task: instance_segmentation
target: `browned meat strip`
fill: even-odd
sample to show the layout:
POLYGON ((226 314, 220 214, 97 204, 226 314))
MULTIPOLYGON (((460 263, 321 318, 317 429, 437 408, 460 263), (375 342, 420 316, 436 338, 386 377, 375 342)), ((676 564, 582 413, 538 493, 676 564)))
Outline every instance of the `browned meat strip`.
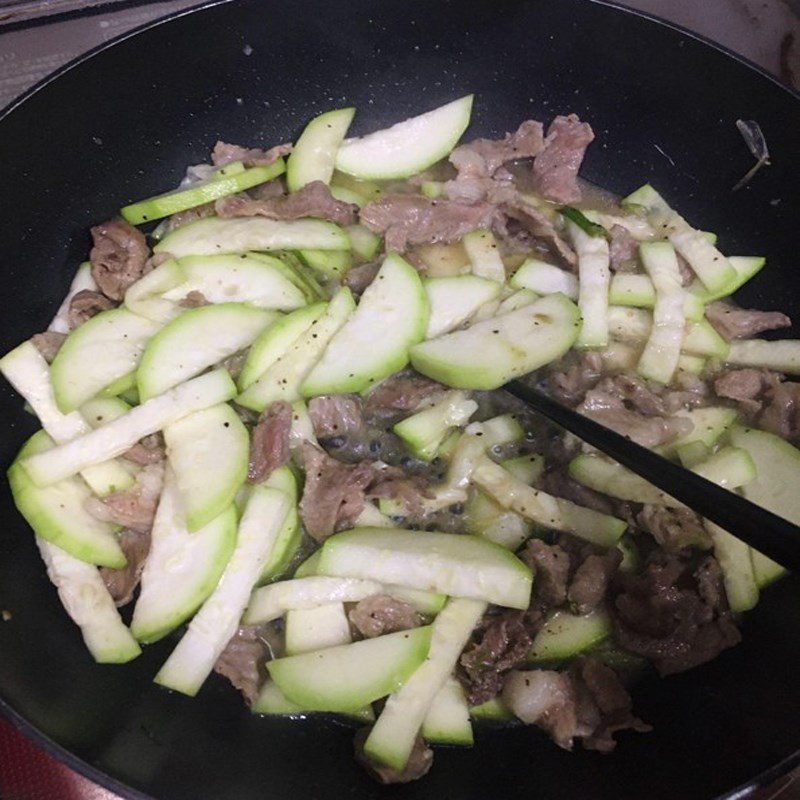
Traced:
POLYGON ((465 691, 470 705, 479 705, 496 696, 502 689, 505 673, 524 662, 532 644, 533 638, 544 620, 538 608, 527 611, 506 611, 486 614, 473 635, 472 640, 464 650, 460 658, 457 675, 465 691))
POLYGON ((181 307, 189 309, 201 307, 210 304, 206 297, 200 291, 192 290, 177 304, 181 307))
POLYGON ((166 457, 165 446, 161 434, 153 434, 142 439, 122 455, 123 458, 137 465, 144 466, 162 461, 166 457))
POLYGON ((711 546, 711 540, 703 525, 702 520, 695 512, 684 508, 670 508, 649 504, 645 504, 637 516, 637 523, 639 527, 649 533, 664 550, 669 553, 676 553, 685 547, 697 547, 708 550, 711 546))
POLYGON ((118 569, 113 569, 106 567, 100 569, 101 576, 117 606, 121 607, 130 602, 137 587, 151 546, 151 533, 149 529, 143 530, 125 529, 120 536, 120 545, 127 560, 125 567, 118 569))
POLYGON ((33 335, 30 340, 48 363, 52 362, 66 338, 66 334, 53 331, 47 331, 33 335))
POLYGON ((69 326, 71 330, 76 328, 98 313, 115 308, 116 304, 102 293, 89 290, 81 290, 72 297, 67 316, 69 326))
POLYGON ((250 706, 255 700, 267 676, 266 662, 282 654, 283 647, 282 636, 273 625, 241 625, 237 631, 227 644, 214 666, 214 670, 229 680, 234 687, 240 691, 250 706))
POLYGON ((146 531, 151 529, 164 480, 164 462, 158 462, 144 467, 137 475, 134 486, 130 489, 112 493, 101 499, 93 497, 86 501, 87 510, 98 519, 114 523, 133 530, 146 531))
POLYGON ((534 238, 543 241, 554 255, 560 259, 567 265, 573 268, 577 265, 577 258, 571 247, 559 234, 552 223, 540 210, 518 198, 500 206, 502 215, 495 215, 494 230, 502 236, 506 235, 507 227, 507 222, 503 220, 503 215, 519 222, 534 238))
POLYGON ((372 638, 390 633, 417 627, 422 624, 422 617, 412 606, 405 602, 384 594, 377 594, 359 601, 349 613, 348 617, 351 623, 364 638, 372 638))
POLYGON ((364 206, 360 214, 361 223, 370 230, 385 237, 385 247, 387 251, 403 252, 411 245, 455 242, 471 230, 490 226, 496 208, 491 203, 480 203, 468 205, 447 200, 434 200, 415 194, 389 194, 364 206))
POLYGON ((459 177, 466 175, 481 177, 491 177, 505 163, 512 160, 536 157, 544 147, 543 125, 535 120, 527 120, 513 133, 509 133, 501 140, 479 139, 455 148, 449 156, 449 161, 458 169, 459 177))
POLYGON ((370 499, 387 498, 395 499, 401 502, 409 521, 413 519, 422 520, 425 516, 425 499, 431 496, 427 481, 421 476, 411 476, 409 477, 390 477, 382 480, 369 488, 367 495, 370 499))
POLYGON ((621 591, 612 604, 616 640, 627 650, 651 660, 662 676, 686 670, 715 658, 722 651, 738 643, 741 637, 734 623, 726 602, 719 565, 713 557, 706 557, 693 573, 690 563, 674 556, 662 556, 660 560, 652 561, 641 575, 617 573, 621 591))
POLYGON ((665 410, 668 414, 672 414, 682 409, 691 409, 705 404, 709 399, 711 391, 707 382, 697 375, 679 369, 673 379, 673 385, 677 388, 666 391, 661 395, 665 410))
POLYGON ((168 233, 182 226, 201 219, 215 215, 215 207, 214 202, 209 202, 198 206, 175 213, 169 217, 167 228, 168 233))
POLYGON ((410 372, 403 372, 390 376, 370 391, 365 400, 364 407, 365 414, 371 418, 393 417, 397 412, 412 412, 419 408, 425 402, 433 400, 446 390, 443 385, 429 379, 410 372))
POLYGON ((758 413, 762 408, 762 394, 771 384, 769 374, 762 370, 746 368, 748 369, 737 369, 722 373, 714 382, 714 390, 719 397, 736 401, 741 411, 747 416, 752 416, 758 413))
POLYGON ((576 115, 572 114, 568 116, 557 116, 550 125, 542 152, 536 156, 533 166, 534 185, 539 193, 546 199, 559 203, 572 203, 580 200, 581 193, 577 183, 577 177, 587 147, 594 139, 594 134, 588 123, 582 123, 576 115))
POLYGON ((611 398, 615 398, 620 401, 623 407, 636 411, 647 416, 661 416, 665 414, 664 400, 650 388, 640 377, 622 374, 603 379, 596 387, 596 393, 603 393, 611 398))
POLYGON ((273 163, 280 157, 286 156, 292 152, 292 145, 287 143, 273 147, 265 151, 257 148, 248 148, 219 141, 215 145, 212 152, 212 163, 216 166, 223 166, 232 162, 241 161, 247 166, 267 166, 273 163))
POLYGON ((145 274, 149 252, 144 235, 126 222, 120 219, 113 219, 90 229, 94 245, 90 253, 91 269, 92 277, 104 295, 113 300, 122 300, 126 289, 145 274))
POLYGON ((552 495, 569 500, 582 506, 593 509, 605 514, 614 514, 614 504, 608 497, 586 487, 570 478, 564 466, 549 469, 543 477, 540 485, 543 490, 552 495))
POLYGON ((248 480, 252 483, 262 482, 276 469, 289 461, 291 454, 289 444, 289 437, 292 421, 292 409, 288 403, 280 401, 272 404, 264 411, 252 433, 248 474, 248 480))
POLYGON ((316 437, 321 440, 344 435, 360 430, 364 424, 361 411, 361 401, 357 395, 329 395, 312 398, 308 404, 308 410, 316 437))
POLYGON ((754 310, 740 309, 728 303, 717 301, 706 306, 706 317, 719 334, 728 340, 750 338, 767 331, 790 327, 791 319, 786 315, 780 312, 770 312, 754 310))
POLYGON ((321 181, 313 181, 295 193, 271 199, 255 200, 246 195, 239 195, 223 198, 217 201, 215 205, 217 215, 224 218, 248 216, 261 216, 275 220, 291 220, 310 217, 327 220, 342 225, 352 225, 358 220, 358 206, 335 199, 331 194, 328 186, 321 181))
POLYGON ((342 280, 343 285, 347 286, 355 295, 361 295, 364 291, 372 282, 375 278, 381 266, 381 262, 376 261, 352 267, 346 272, 342 280))
POLYGON ((568 590, 568 599, 575 613, 583 615, 592 611, 603 601, 611 581, 622 559, 622 553, 615 548, 603 555, 590 554, 577 569, 568 590))
POLYGON ((581 354, 570 354, 552 367, 547 376, 549 389, 556 399, 572 407, 582 401, 587 391, 595 386, 600 379, 603 365, 601 356, 594 351, 581 354))
POLYGON ((610 241, 609 245, 610 267, 613 272, 623 273, 635 271, 637 265, 638 243, 627 229, 619 225, 613 225, 610 230, 610 241))
POLYGON ((759 426, 765 430, 776 434, 790 441, 800 440, 800 383, 792 382, 786 382, 775 385, 766 392, 767 405, 759 419, 759 426))
POLYGON ((338 524, 348 524, 363 510, 365 491, 375 478, 376 471, 372 464, 366 463, 351 465, 337 461, 315 446, 304 441, 303 455, 306 478, 303 494, 300 504, 300 513, 307 531, 316 541, 322 541, 333 534, 338 524))
POLYGON ((372 777, 382 784, 392 784, 407 783, 422 777, 430 770, 433 762, 433 752, 425 743, 421 736, 417 737, 405 768, 400 772, 387 766, 375 763, 368 758, 364 752, 364 743, 370 732, 370 727, 360 729, 356 734, 354 741, 355 757, 356 761, 363 766, 372 777))
POLYGON ((534 574, 534 594, 536 599, 549 606, 560 606, 566 601, 569 576, 571 564, 569 554, 556 545, 549 545, 540 539, 532 538, 526 544, 525 548, 520 554, 520 558, 530 567, 534 574))

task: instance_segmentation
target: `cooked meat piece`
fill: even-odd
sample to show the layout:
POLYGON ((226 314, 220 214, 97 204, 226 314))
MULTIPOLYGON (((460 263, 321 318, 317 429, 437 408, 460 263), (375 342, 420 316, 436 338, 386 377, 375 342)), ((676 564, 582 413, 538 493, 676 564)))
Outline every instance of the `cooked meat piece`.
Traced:
POLYGON ((288 189, 282 176, 250 188, 246 193, 251 199, 259 201, 276 199, 281 197, 288 193, 288 189))
POLYGON ((583 615, 592 611, 603 601, 611 581, 622 559, 622 553, 616 549, 612 549, 603 555, 590 554, 578 567, 570 584, 568 592, 568 599, 575 613, 583 615))
POLYGON ((116 524, 138 531, 147 531, 151 529, 163 484, 164 474, 164 462, 157 462, 144 467, 137 474, 134 486, 130 489, 113 493, 101 498, 91 497, 86 502, 86 509, 98 519, 116 524))
POLYGON ((676 553, 686 547, 695 547, 706 549, 711 548, 711 540, 703 525, 702 519, 694 512, 685 508, 669 508, 657 505, 645 504, 637 516, 637 523, 639 527, 651 535, 664 550, 669 553, 676 553))
POLYGON ((594 134, 588 123, 582 123, 576 115, 572 114, 567 116, 557 116, 549 127, 542 152, 536 156, 533 166, 534 184, 537 190, 544 198, 557 203, 573 203, 581 200, 581 193, 577 183, 577 176, 587 148, 594 138, 594 134))
POLYGON ((345 435, 361 429, 364 425, 361 410, 361 399, 356 395, 329 395, 312 398, 308 404, 308 412, 317 438, 321 440, 345 435))
POLYGON ((390 784, 407 783, 422 777, 430 770, 433 762, 433 752, 425 743, 421 736, 417 737, 405 768, 400 772, 387 766, 375 763, 368 758, 364 752, 364 744, 370 732, 370 727, 360 729, 356 734, 354 741, 355 757, 356 761, 363 766, 372 777, 383 784, 390 784))
POLYGON ((800 440, 800 383, 794 382, 776 383, 766 393, 767 404, 759 420, 759 427, 790 441, 800 440))
POLYGON ((603 365, 601 355, 595 351, 579 354, 570 354, 552 366, 547 376, 548 386, 552 395, 561 402, 573 407, 582 401, 587 391, 595 386, 601 378, 603 365))
POLYGON ((385 251, 404 252, 411 245, 455 242, 472 230, 489 226, 493 217, 495 209, 491 203, 480 203, 468 205, 447 200, 427 198, 421 195, 407 194, 389 194, 367 204, 360 212, 360 222, 373 232, 385 236, 385 251))
POLYGON ((70 329, 75 329, 92 317, 101 312, 115 308, 116 304, 102 293, 89 290, 81 290, 72 297, 67 316, 70 329))
POLYGON ((249 705, 255 701, 267 675, 266 662, 282 654, 283 645, 281 634, 274 625, 241 625, 237 631, 227 644, 214 666, 214 670, 229 680, 234 687, 240 691, 249 705))
POLYGON ((90 229, 94 245, 90 253, 91 269, 92 277, 104 295, 113 300, 119 301, 123 299, 126 289, 145 274, 149 252, 144 235, 138 230, 121 219, 113 219, 90 229))
POLYGON ((610 230, 610 241, 609 245, 610 267, 613 272, 620 273, 632 272, 636 270, 637 265, 638 243, 627 229, 620 225, 613 225, 610 230))
POLYGON ((683 286, 687 286, 693 282, 695 278, 695 274, 688 262, 680 253, 676 253, 681 282, 683 286))
POLYGON ((431 496, 428 486, 428 482, 421 476, 411 476, 409 477, 391 477, 384 479, 370 487, 367 495, 370 499, 389 498, 399 500, 404 506, 409 521, 415 519, 424 526, 429 523, 422 523, 425 513, 424 499, 431 496))
POLYGON ((386 634, 418 627, 422 624, 422 616, 409 604, 385 594, 379 594, 365 598, 357 603, 348 615, 351 624, 366 638, 372 638, 386 634))
POLYGON ((532 538, 526 544, 524 549, 519 555, 522 561, 530 567, 534 574, 534 597, 547 606, 560 606, 566 601, 569 576, 571 563, 569 554, 557 545, 549 545, 540 539, 532 538))
POLYGON ((225 369, 234 380, 238 380, 248 356, 249 349, 244 349, 231 355, 219 362, 219 366, 225 369))
POLYGON ((505 673, 524 662, 532 644, 533 638, 543 623, 543 616, 537 608, 527 611, 505 611, 487 613, 473 634, 471 642, 466 646, 460 658, 456 674, 465 690, 469 705, 479 705, 495 697, 502 689, 505 673))
POLYGON ((567 467, 554 467, 546 472, 541 481, 541 487, 544 491, 557 497, 563 498, 582 506, 593 509, 601 513, 614 515, 614 502, 606 496, 587 487, 573 480, 567 473, 567 467))
POLYGON ((513 133, 509 133, 501 140, 479 139, 455 148, 449 156, 449 160, 458 170, 459 176, 491 177, 506 162, 513 160, 533 157, 539 154, 544 146, 543 125, 537 121, 527 120, 513 133))
POLYGON ((248 148, 219 141, 215 145, 211 156, 214 166, 223 166, 232 162, 241 161, 248 167, 257 166, 267 166, 273 163, 280 157, 286 156, 292 152, 292 145, 287 143, 273 147, 265 151, 257 148, 248 148))
POLYGON ((697 375, 679 369, 673 378, 672 385, 677 388, 664 391, 661 396, 665 412, 669 415, 681 410, 694 408, 704 405, 708 400, 711 393, 708 383, 697 375))
POLYGON ((751 417, 758 413, 762 408, 763 392, 778 381, 771 377, 776 374, 757 369, 745 368, 723 372, 714 380, 714 390, 719 397, 736 401, 740 409, 746 416, 751 417))
POLYGON ((288 462, 291 457, 289 438, 292 421, 292 408, 288 403, 280 401, 271 404, 263 413, 252 433, 248 474, 248 480, 252 483, 259 483, 265 480, 274 470, 288 462))
POLYGON ((99 572, 118 608, 130 602, 137 587, 151 546, 151 533, 149 529, 142 530, 124 529, 119 537, 120 545, 128 562, 124 567, 117 569, 102 567, 99 572))
POLYGON ((161 434, 157 433, 145 437, 124 453, 122 457, 131 462, 141 466, 144 466, 162 461, 166 457, 165 446, 161 434))
POLYGON ((31 341, 47 362, 51 363, 60 349, 67 336, 66 334, 53 331, 44 331, 46 332, 36 334, 31 337, 31 341))
POLYGON ((756 336, 763 332, 779 329, 791 326, 791 319, 783 313, 741 309, 721 301, 717 301, 706 306, 705 314, 708 320, 719 334, 727 340, 749 338, 756 336))
POLYGON ((342 280, 342 284, 346 286, 356 295, 361 295, 372 282, 375 278, 381 266, 381 262, 376 261, 351 267, 345 274, 342 280))
POLYGON ((291 220, 310 217, 327 220, 342 225, 350 225, 357 222, 358 206, 335 199, 332 195, 328 186, 321 181, 313 181, 295 193, 271 199, 256 200, 244 195, 231 196, 217 200, 215 206, 217 215, 224 218, 251 216, 260 216, 275 220, 291 220))
POLYGON ((364 407, 365 416, 370 420, 384 420, 397 416, 397 412, 414 412, 424 404, 435 399, 447 389, 443 385, 415 373, 406 371, 392 375, 381 382, 370 391, 365 400, 364 407))
POLYGON ((495 215, 493 229, 497 233, 502 237, 506 236, 508 231, 508 223, 502 216, 515 220, 535 238, 544 242, 550 251, 567 265, 574 269, 577 265, 577 257, 571 247, 560 235, 551 221, 540 211, 517 196, 515 200, 503 203, 500 209, 502 213, 495 215))
POLYGON ((215 206, 213 201, 192 208, 177 212, 169 217, 167 228, 167 232, 174 231, 182 226, 201 219, 215 215, 215 206))
POLYGON ((626 650, 651 660, 662 676, 680 672, 711 660, 724 650, 738 643, 741 638, 726 603, 719 565, 713 557, 706 557, 693 573, 690 563, 675 556, 661 556, 659 560, 652 560, 641 575, 617 572, 620 591, 611 605, 616 639, 626 650), (709 588, 715 584, 716 591, 709 588))
POLYGON ((305 441, 302 449, 306 479, 300 506, 300 513, 306 529, 311 537, 320 542, 334 533, 338 524, 349 524, 363 509, 365 491, 375 479, 376 471, 373 465, 365 462, 353 465, 345 464, 330 457, 325 452, 305 441))
POLYGON ((647 416, 663 416, 665 412, 664 402, 641 378, 631 375, 620 374, 615 376, 603 379, 596 387, 597 391, 616 397, 623 402, 625 407, 638 412, 647 416))
POLYGON ((205 306, 210 304, 206 297, 200 291, 192 290, 178 303, 179 307, 190 309, 205 306))

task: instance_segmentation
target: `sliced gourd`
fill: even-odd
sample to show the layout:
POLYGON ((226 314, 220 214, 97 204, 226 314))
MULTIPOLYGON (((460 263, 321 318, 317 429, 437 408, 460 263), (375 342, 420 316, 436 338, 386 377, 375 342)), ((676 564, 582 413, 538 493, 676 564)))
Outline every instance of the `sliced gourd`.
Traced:
POLYGON ((294 146, 292 154, 288 158, 286 169, 287 186, 290 192, 296 192, 311 181, 321 181, 326 184, 330 183, 338 151, 355 113, 355 108, 345 108, 324 113, 314 118, 306 127, 294 146))
POLYGON ((411 348, 411 363, 418 372, 455 388, 494 390, 513 378, 532 371, 560 357, 575 343, 580 327, 579 311, 565 295, 557 294, 545 297, 519 310, 477 323, 466 330, 453 332, 436 339, 424 342, 411 348))
POLYGON ((490 230, 483 229, 468 232, 463 238, 463 244, 471 263, 473 275, 497 282, 501 285, 505 283, 506 277, 505 268, 501 257, 496 239, 490 230))
POLYGON ((526 260, 515 272, 509 283, 511 287, 518 289, 527 289, 541 295, 560 293, 574 300, 578 299, 578 281, 575 275, 556 266, 536 259, 531 258, 526 260))
POLYGON ((685 434, 678 437, 671 442, 654 448, 659 453, 668 457, 672 457, 676 455, 679 448, 691 443, 700 442, 711 448, 734 423, 737 417, 737 411, 731 408, 720 406, 710 406, 686 411, 678 411, 674 416, 688 419, 692 424, 692 430, 685 434))
POLYGON ((739 366, 761 367, 794 375, 800 375, 800 340, 769 340, 752 339, 741 341, 730 342, 730 349, 725 359, 727 363, 739 366))
POLYGON ((433 110, 360 138, 346 140, 339 149, 336 158, 336 169, 362 179, 394 179, 407 177, 422 171, 447 155, 455 145, 469 124, 472 106, 473 96, 468 95, 433 110))
POLYGON ((352 267, 352 256, 349 250, 321 250, 303 249, 298 252, 303 260, 312 270, 320 275, 324 281, 331 280, 339 280, 352 267))
POLYGON ((501 285, 495 281, 475 275, 462 275, 458 276, 424 279, 423 284, 428 299, 430 312, 425 337, 431 339, 453 330, 470 318, 482 305, 500 297, 501 285))
POLYGON ((349 623, 343 602, 335 602, 310 608, 290 610, 286 613, 284 634, 285 652, 288 656, 320 650, 350 643, 352 639, 349 623))
MULTIPOLYGON (((291 701, 284 695, 272 680, 267 680, 262 687, 257 698, 252 707, 254 713, 269 715, 296 716, 305 717, 310 713, 314 713, 291 701)), ((343 716, 362 722, 367 723, 374 721, 375 717, 370 705, 353 712, 343 712, 343 716)))
MULTIPOLYGON (((187 278, 178 260, 170 259, 146 274, 130 286, 125 293, 124 304, 128 309, 134 313, 158 323, 165 324, 180 314, 183 309, 175 302, 164 298, 163 295, 173 288, 182 284, 187 278)), ((187 293, 183 293, 177 299, 182 299, 187 293)))
POLYGON ((604 347, 608 342, 609 333, 608 314, 608 295, 610 280, 610 264, 609 245, 607 239, 602 235, 589 234, 573 221, 568 220, 567 229, 573 242, 578 260, 578 304, 583 322, 575 346, 583 348, 604 347))
POLYGON ((532 663, 559 661, 573 657, 588 649, 611 635, 612 629, 611 621, 606 610, 600 607, 585 615, 577 615, 564 611, 552 611, 542 628, 536 635, 528 655, 528 661, 532 663))
POLYGON ((254 308, 244 303, 226 303, 187 310, 166 326, 148 343, 137 372, 137 384, 141 400, 146 401, 197 375, 207 368, 248 347, 275 318, 275 313, 254 308))
POLYGON ((732 256, 727 259, 736 272, 736 279, 722 289, 711 292, 697 279, 688 287, 688 291, 699 298, 704 303, 708 303, 733 293, 762 269, 765 264, 765 258, 758 256, 732 256))
POLYGON ((362 225, 359 224, 350 226, 346 229, 351 242, 352 253, 361 261, 368 262, 375 258, 380 249, 381 243, 380 237, 362 225))
POLYGON ((469 746, 473 745, 473 736, 469 709, 463 689, 458 681, 450 676, 439 690, 433 699, 422 724, 421 732, 424 739, 430 743, 469 746))
POLYGON ((83 290, 97 291, 98 287, 91 273, 91 263, 87 261, 80 264, 74 276, 67 293, 64 298, 47 330, 62 333, 69 333, 71 329, 69 321, 69 312, 73 296, 83 290))
POLYGON ((520 515, 505 508, 479 489, 474 488, 464 507, 464 519, 467 532, 484 538, 512 551, 516 551, 530 536, 534 526, 520 515))
MULTIPOLYGON (((298 551, 301 543, 302 534, 297 506, 298 494, 297 478, 289 466, 285 465, 274 470, 265 481, 265 485, 281 491, 286 494, 290 501, 290 506, 271 552, 263 568, 258 583, 264 583, 282 574, 286 570, 298 551)), ((293 416, 298 412, 293 411, 293 416)))

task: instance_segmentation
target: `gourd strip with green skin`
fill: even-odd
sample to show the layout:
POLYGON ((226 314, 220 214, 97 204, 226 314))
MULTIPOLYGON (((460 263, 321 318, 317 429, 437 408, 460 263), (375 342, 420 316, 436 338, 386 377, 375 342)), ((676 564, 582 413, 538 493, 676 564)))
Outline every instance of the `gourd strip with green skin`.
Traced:
MULTIPOLYGON (((656 298, 655 288, 652 281, 648 275, 620 273, 612 276, 609 291, 609 301, 612 305, 621 306, 627 306, 651 309, 655 306, 656 298)), ((687 320, 696 321, 702 320, 705 312, 705 304, 699 296, 687 291, 684 295, 683 313, 687 320)))
POLYGON ((497 282, 501 285, 506 281, 506 275, 505 268, 502 260, 496 239, 490 230, 484 229, 477 229, 464 235, 462 242, 471 263, 473 275, 497 282))
POLYGON ((740 366, 759 367, 792 375, 800 375, 800 340, 772 340, 750 339, 731 342, 725 361, 729 364, 740 366))
POLYGON ((468 746, 473 745, 473 736, 469 710, 463 689, 458 681, 450 676, 435 695, 422 724, 421 733, 425 741, 432 743, 468 746))
POLYGON ((355 113, 355 107, 330 111, 322 114, 310 121, 295 144, 287 162, 286 171, 287 185, 290 192, 295 192, 314 180, 329 184, 333 174, 337 153, 355 113))
POLYGON ((554 611, 548 617, 544 625, 535 636, 527 658, 528 663, 538 663, 564 660, 575 656, 595 645, 612 634, 612 623, 605 608, 600 607, 585 615, 577 615, 564 611, 554 611))
POLYGON ((71 328, 68 317, 72 299, 77 293, 84 290, 97 291, 98 287, 91 274, 91 265, 88 261, 80 264, 77 270, 67 293, 58 309, 47 330, 66 334, 70 332, 71 328))
POLYGON ((456 276, 424 279, 423 284, 429 303, 429 318, 425 338, 431 339, 454 330, 473 315, 482 305, 499 298, 502 286, 495 281, 473 275, 456 276))
POLYGON ((291 656, 351 643, 352 637, 348 618, 343 602, 334 602, 306 609, 296 609, 288 610, 285 617, 284 630, 285 655, 291 656))
MULTIPOLYGON (((161 324, 166 324, 177 316, 184 310, 175 302, 164 298, 164 294, 185 282, 186 276, 179 262, 174 259, 170 259, 146 274, 130 286, 127 290, 124 297, 124 305, 134 313, 161 324)), ((188 290, 176 299, 180 300, 188 294, 188 290)))
POLYGON ((584 348, 601 347, 607 344, 609 335, 608 312, 608 295, 610 280, 610 262, 608 241, 604 237, 589 235, 571 220, 567 225, 578 259, 578 305, 582 318, 582 325, 575 347, 584 348))
POLYGON ((576 276, 554 265, 531 258, 528 258, 516 271, 509 282, 510 287, 518 289, 527 289, 542 295, 561 293, 573 300, 578 300, 578 281, 576 276))

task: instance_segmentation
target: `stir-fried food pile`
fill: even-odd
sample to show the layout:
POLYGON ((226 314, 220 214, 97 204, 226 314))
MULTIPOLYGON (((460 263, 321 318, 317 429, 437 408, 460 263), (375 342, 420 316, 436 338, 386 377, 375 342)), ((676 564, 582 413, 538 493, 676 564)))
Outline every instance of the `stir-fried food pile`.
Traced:
POLYGON ((740 309, 729 296, 764 267, 763 257, 722 255, 715 235, 692 226, 649 184, 621 200, 579 182, 578 171, 595 133, 575 115, 558 116, 547 126, 530 119, 502 138, 457 144, 470 120, 471 96, 360 138, 345 139, 354 109, 334 110, 311 121, 295 144, 260 150, 217 142, 208 164, 191 166, 178 190, 129 205, 91 231, 93 244, 51 326, 0 359, 0 368, 41 424, 8 471, 11 487, 62 601, 97 662, 127 663, 149 644, 168 636, 175 647, 153 679, 166 688, 194 696, 216 670, 239 690, 253 713, 271 715, 336 714, 357 726, 356 758, 380 781, 417 779, 432 767, 432 743, 471 745, 474 718, 518 719, 545 731, 559 747, 612 751, 619 732, 650 730, 634 711, 629 686, 644 668, 668 675, 705 663, 740 641, 737 622, 783 569, 649 483, 530 412, 500 388, 513 377, 531 381, 568 406, 797 523, 800 518, 800 383, 800 342, 757 336, 791 325, 783 312, 740 309))

